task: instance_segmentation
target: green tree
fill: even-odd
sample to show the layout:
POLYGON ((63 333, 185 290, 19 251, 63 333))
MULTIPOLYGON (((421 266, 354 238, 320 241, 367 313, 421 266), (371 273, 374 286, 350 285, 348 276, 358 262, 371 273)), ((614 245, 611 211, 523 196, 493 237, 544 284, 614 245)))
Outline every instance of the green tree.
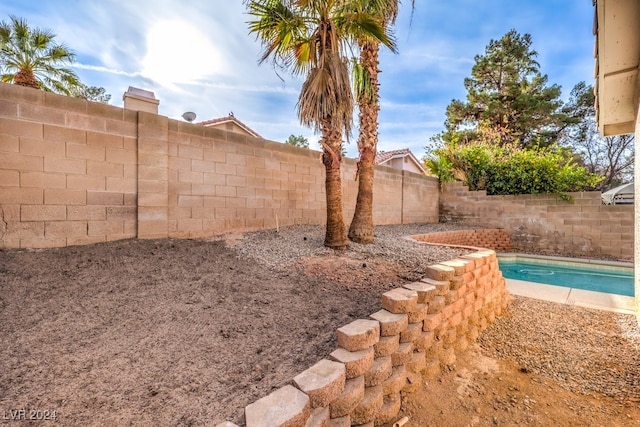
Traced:
POLYGON ((309 144, 308 139, 302 136, 303 135, 296 136, 292 134, 288 138, 285 142, 286 144, 298 147, 305 148, 309 148, 309 144))
POLYGON ((111 95, 106 93, 106 89, 102 87, 90 86, 80 83, 80 86, 73 92, 73 96, 91 101, 105 104, 109 104, 110 98, 111 100, 111 95))
POLYGON ((491 40, 483 55, 476 55, 470 78, 465 78, 464 85, 467 91, 466 101, 453 100, 447 108, 445 125, 446 131, 439 137, 445 142, 453 140, 456 134, 459 142, 487 141, 501 145, 517 143, 522 146, 546 146, 556 141, 559 133, 571 119, 561 109, 562 103, 560 99, 561 90, 558 85, 548 86, 548 77, 540 73, 539 66, 535 59, 538 53, 531 49, 532 41, 530 34, 521 35, 512 29, 499 40, 491 40))
POLYGON ((374 17, 362 12, 358 6, 362 0, 252 0, 247 2, 248 13, 256 19, 249 22, 250 33, 255 33, 262 43, 264 50, 259 62, 272 58, 274 65, 305 77, 298 100, 297 111, 301 123, 321 133, 320 143, 323 148, 322 160, 325 167, 325 178, 327 219, 324 245, 339 250, 349 246, 343 216, 341 178, 342 134, 349 135, 351 131, 354 101, 352 95, 347 57, 349 50, 356 40, 364 39, 367 33, 373 38, 382 38, 384 31, 374 17))
POLYGON ((2 72, 1 78, 2 82, 35 88, 66 95, 72 95, 81 84, 76 74, 66 66, 74 62, 75 56, 66 46, 55 42, 55 35, 51 31, 34 28, 30 28, 25 20, 11 15, 9 21, 0 21, 0 68, 2 72))
POLYGON ((605 137, 600 137, 595 120, 595 98, 593 87, 584 82, 580 82, 574 86, 569 99, 563 110, 572 117, 573 123, 563 131, 560 141, 565 147, 570 147, 579 158, 581 163, 592 173, 600 175, 604 178, 596 188, 604 191, 630 181, 633 179, 634 160, 634 136, 630 134, 605 137))

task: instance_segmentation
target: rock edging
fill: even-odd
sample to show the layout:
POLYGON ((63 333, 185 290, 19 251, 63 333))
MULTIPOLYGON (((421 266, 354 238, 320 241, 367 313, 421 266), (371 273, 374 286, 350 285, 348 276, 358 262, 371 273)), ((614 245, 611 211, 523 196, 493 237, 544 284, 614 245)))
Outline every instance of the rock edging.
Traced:
MULTIPOLYGON (((478 244, 485 243, 500 247, 506 245, 501 232, 483 233, 490 230, 461 230, 411 237, 420 242, 442 244, 449 238, 450 244, 476 248, 477 251, 451 260, 429 266, 423 279, 386 292, 382 296, 382 309, 366 319, 359 319, 336 330, 339 347, 329 356, 295 377, 292 383, 279 389, 249 405, 245 409, 246 427, 271 427, 275 426, 298 427, 380 426, 393 421, 400 411, 402 394, 414 392, 423 386, 423 377, 436 378, 442 369, 455 363, 456 353, 464 351, 501 313, 510 300, 494 249, 481 249, 478 244), (488 236, 485 240, 479 240, 477 235, 488 236)), ((235 425, 226 421, 217 427, 230 427, 235 425)))

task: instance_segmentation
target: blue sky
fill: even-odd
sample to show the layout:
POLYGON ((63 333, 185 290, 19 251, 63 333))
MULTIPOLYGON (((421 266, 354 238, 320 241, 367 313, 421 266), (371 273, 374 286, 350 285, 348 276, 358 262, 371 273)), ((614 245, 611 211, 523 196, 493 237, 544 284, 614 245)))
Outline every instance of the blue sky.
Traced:
MULTIPOLYGON (((291 134, 307 136, 316 150, 318 136, 298 123, 296 106, 301 80, 280 72, 283 82, 269 64, 258 65, 260 45, 247 29, 248 17, 241 0, 225 1, 119 0, 4 0, 0 4, 0 18, 6 20, 10 14, 25 18, 31 26, 52 30, 77 56, 76 72, 87 85, 104 87, 112 96, 111 105, 122 106, 122 95, 130 85, 153 91, 160 102, 160 114, 177 119, 186 111, 196 111, 198 121, 225 116, 230 112, 267 139, 283 142, 291 134)), ((379 150, 410 148, 420 159, 431 136, 442 130, 447 106, 452 99, 465 99, 464 78, 469 76, 475 55, 482 54, 490 39, 498 39, 511 29, 531 34, 542 72, 548 75, 549 83, 562 86, 562 98, 566 100, 573 86, 581 80, 593 84, 593 8, 591 0, 416 0, 416 7, 410 21, 410 0, 405 0, 395 31, 399 47, 397 56, 385 51, 381 55, 381 98, 379 150)), ((350 157, 356 157, 356 131, 347 150, 350 157)))

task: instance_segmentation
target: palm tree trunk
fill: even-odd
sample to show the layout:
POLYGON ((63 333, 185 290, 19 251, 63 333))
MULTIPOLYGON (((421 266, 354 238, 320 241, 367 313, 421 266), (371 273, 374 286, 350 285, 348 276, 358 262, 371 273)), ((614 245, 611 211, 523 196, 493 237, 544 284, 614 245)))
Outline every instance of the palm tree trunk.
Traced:
POLYGON ((373 192, 375 157, 377 152, 378 132, 379 91, 378 72, 378 57, 379 45, 375 43, 367 43, 362 46, 360 62, 370 79, 370 90, 360 95, 359 106, 360 134, 358 140, 359 155, 358 168, 358 193, 354 215, 349 231, 349 238, 355 242, 365 244, 374 243, 373 204, 373 192))
POLYGON ((341 180, 341 132, 333 129, 329 123, 325 123, 323 127, 323 135, 321 141, 323 148, 323 154, 322 158, 326 173, 325 183, 326 193, 326 210, 327 218, 326 231, 324 245, 330 248, 339 250, 348 248, 349 244, 346 232, 343 215, 342 189, 341 180))
POLYGON ((21 69, 15 74, 14 79, 14 84, 22 86, 29 87, 37 89, 40 89, 40 85, 38 81, 31 70, 21 69))
POLYGON ((363 244, 369 244, 374 242, 373 205, 374 160, 375 156, 374 151, 369 148, 364 148, 360 155, 358 178, 358 192, 354 216, 349 229, 349 237, 352 241, 363 244))

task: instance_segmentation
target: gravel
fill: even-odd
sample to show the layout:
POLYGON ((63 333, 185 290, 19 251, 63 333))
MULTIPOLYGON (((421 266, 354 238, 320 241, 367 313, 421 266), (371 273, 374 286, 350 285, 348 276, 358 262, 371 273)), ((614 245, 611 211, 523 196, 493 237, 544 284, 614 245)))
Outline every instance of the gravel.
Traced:
POLYGON ((600 393, 621 400, 640 401, 640 327, 635 316, 543 301, 521 297, 516 297, 504 314, 483 332, 478 341, 484 353, 492 357, 513 360, 521 366, 521 371, 534 373, 553 380, 571 391, 583 394, 600 393))
POLYGON ((455 229, 469 229, 455 224, 412 224, 408 225, 398 225, 376 226, 375 231, 375 245, 363 245, 351 242, 348 250, 337 252, 323 246, 324 236, 324 226, 296 226, 283 228, 277 231, 271 230, 247 233, 236 248, 239 253, 254 260, 265 267, 279 271, 286 270, 298 262, 301 258, 331 256, 337 254, 359 260, 383 260, 387 262, 398 263, 410 270, 418 271, 422 267, 438 262, 452 259, 469 251, 463 249, 421 244, 405 238, 406 236, 424 234, 455 229))
MULTIPOLYGON (((567 389, 584 394, 596 392, 626 400, 640 401, 640 328, 635 316, 554 303, 517 296, 507 310, 479 337, 479 344, 488 356, 516 361, 524 372, 532 372, 554 380, 567 389)), ((451 259, 468 252, 462 249, 420 244, 404 238, 410 235, 469 228, 456 224, 442 224, 392 225, 375 227, 375 245, 362 245, 354 243, 339 255, 360 260, 381 260, 402 265, 408 273, 407 280, 419 280, 424 267, 437 262, 451 259)), ((281 229, 247 233, 237 243, 237 252, 270 269, 282 271, 292 268, 301 258, 335 256, 336 252, 323 246, 324 228, 320 226, 295 226, 281 229)))

